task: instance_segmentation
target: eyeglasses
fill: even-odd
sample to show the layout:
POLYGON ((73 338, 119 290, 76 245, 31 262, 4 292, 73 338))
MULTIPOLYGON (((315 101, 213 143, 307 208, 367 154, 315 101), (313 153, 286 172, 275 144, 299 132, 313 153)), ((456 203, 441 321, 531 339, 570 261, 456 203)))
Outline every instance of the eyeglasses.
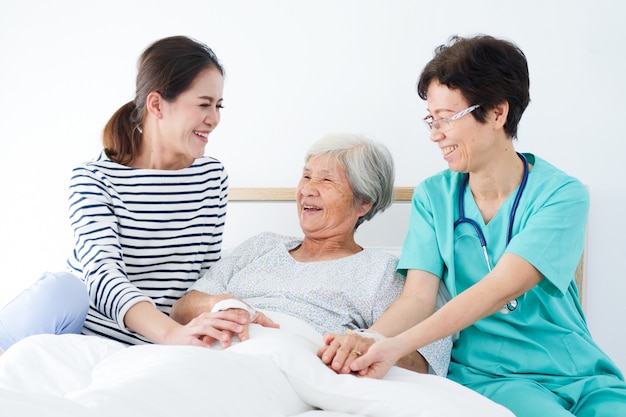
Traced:
POLYGON ((480 107, 480 105, 473 105, 457 113, 449 118, 443 118, 434 120, 431 115, 427 116, 423 119, 429 130, 436 130, 444 133, 450 131, 452 128, 451 122, 464 116, 470 113, 476 109, 480 107))

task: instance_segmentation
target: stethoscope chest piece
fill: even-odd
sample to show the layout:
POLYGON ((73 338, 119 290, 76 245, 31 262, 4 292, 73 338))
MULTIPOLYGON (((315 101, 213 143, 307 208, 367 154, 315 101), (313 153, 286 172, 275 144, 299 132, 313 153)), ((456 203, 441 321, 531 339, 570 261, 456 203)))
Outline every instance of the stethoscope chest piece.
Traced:
POLYGON ((504 314, 508 314, 515 311, 518 307, 518 302, 517 298, 512 300, 505 305, 504 305, 500 311, 500 312, 504 314))

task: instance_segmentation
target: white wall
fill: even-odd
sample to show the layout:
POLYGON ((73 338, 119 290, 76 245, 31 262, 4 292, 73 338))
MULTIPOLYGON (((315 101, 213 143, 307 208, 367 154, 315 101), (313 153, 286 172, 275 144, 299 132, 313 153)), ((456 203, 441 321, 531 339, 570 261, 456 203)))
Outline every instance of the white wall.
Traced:
MULTIPOLYGON (((294 186, 301 170, 303 153, 312 141, 328 131, 362 132, 388 144, 397 161, 397 185, 411 186, 446 166, 420 122, 426 108, 414 92, 417 75, 436 47, 454 33, 465 35, 481 32, 508 38, 522 46, 530 62, 532 102, 520 125, 518 150, 532 151, 579 178, 590 187, 592 202, 589 225, 587 313, 589 325, 598 343, 626 370, 626 335, 614 326, 626 317, 624 266, 626 225, 623 219, 626 190, 621 184, 626 148, 623 125, 626 93, 625 3, 618 0, 505 2, 494 0, 424 2, 413 0, 216 1, 212 0, 80 1, 3 1, 0 14, 0 139, 0 265, 0 305, 44 271, 62 269, 70 244, 66 207, 68 175, 73 166, 99 153, 100 133, 107 119, 121 104, 133 98, 136 59, 152 40, 179 33, 198 38, 211 46, 224 63, 227 73, 222 123, 210 140, 208 153, 221 159, 229 169, 232 186, 294 186)), ((227 231, 229 242, 241 240, 248 234, 231 222, 227 231)), ((263 219, 268 228, 280 227, 281 218, 263 219)))

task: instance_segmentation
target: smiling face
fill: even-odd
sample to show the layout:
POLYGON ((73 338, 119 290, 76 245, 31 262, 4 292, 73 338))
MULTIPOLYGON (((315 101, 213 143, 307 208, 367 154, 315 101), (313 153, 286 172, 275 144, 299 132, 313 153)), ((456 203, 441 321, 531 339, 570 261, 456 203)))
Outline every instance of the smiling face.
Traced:
MULTIPOLYGON (((483 161, 487 161, 496 138, 503 135, 497 135, 489 115, 486 123, 479 123, 470 113, 450 122, 450 130, 445 132, 441 130, 431 130, 430 139, 438 145, 444 158, 447 162, 450 169, 459 172, 469 172, 480 167, 483 161)), ((454 90, 433 80, 428 88, 427 93, 428 110, 433 119, 448 118, 476 103, 468 103, 459 90, 454 90)))
POLYGON ((209 134, 213 131, 220 121, 220 110, 222 106, 222 101, 224 81, 222 75, 216 67, 209 67, 199 73, 189 89, 182 93, 172 102, 161 100, 159 119, 159 129, 160 145, 163 152, 168 155, 168 159, 181 159, 187 162, 184 165, 192 164, 193 160, 204 155, 209 134))
POLYGON ((354 228, 359 217, 363 216, 371 208, 371 204, 361 204, 355 205, 353 191, 345 171, 332 157, 322 154, 309 159, 304 168, 302 176, 297 188, 297 208, 301 227, 306 237, 313 239, 337 238, 347 237, 352 240, 354 228))

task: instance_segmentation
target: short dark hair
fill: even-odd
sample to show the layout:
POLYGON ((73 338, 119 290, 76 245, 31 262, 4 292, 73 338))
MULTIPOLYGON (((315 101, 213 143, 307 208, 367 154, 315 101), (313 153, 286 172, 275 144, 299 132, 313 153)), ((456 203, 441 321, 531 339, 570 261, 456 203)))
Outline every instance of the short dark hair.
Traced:
POLYGON ((522 50, 512 42, 485 35, 479 35, 471 37, 452 36, 447 44, 440 45, 435 50, 435 56, 423 69, 417 85, 417 90, 420 97, 426 101, 428 87, 434 81, 461 92, 470 105, 481 105, 471 114, 478 122, 485 122, 486 112, 505 101, 509 103, 509 112, 504 128, 509 137, 517 139, 517 128, 523 113, 530 102, 529 87, 529 75, 526 57, 522 50))

